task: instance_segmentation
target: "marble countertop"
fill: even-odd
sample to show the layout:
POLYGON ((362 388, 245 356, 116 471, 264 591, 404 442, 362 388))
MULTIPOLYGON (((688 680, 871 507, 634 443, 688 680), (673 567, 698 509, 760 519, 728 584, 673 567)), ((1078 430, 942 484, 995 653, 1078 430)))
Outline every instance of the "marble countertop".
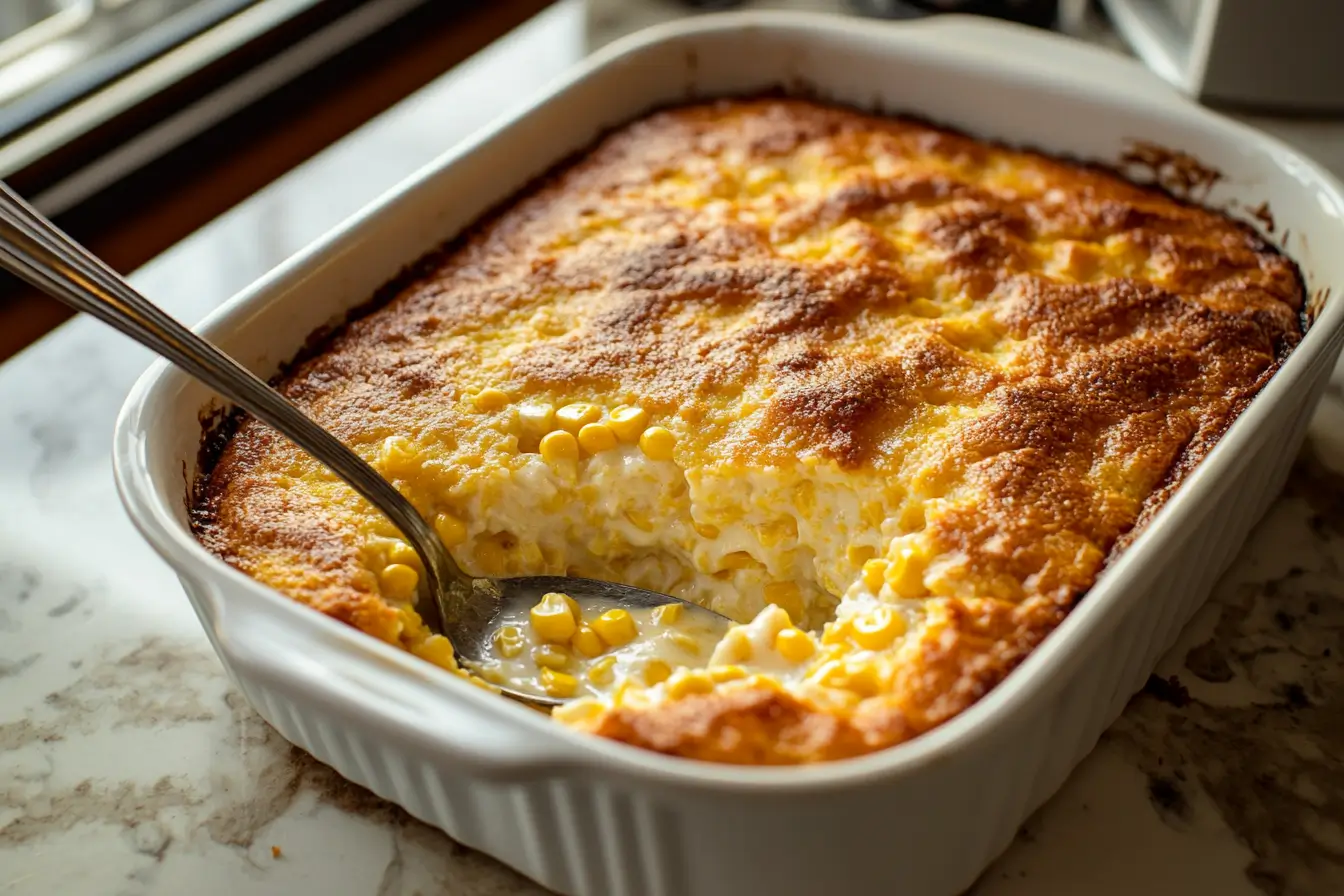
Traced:
MULTIPOLYGON (((203 894, 462 894, 540 894, 536 886, 342 779, 282 740, 243 703, 223 673, 173 575, 134 534, 115 497, 109 462, 109 429, 127 389, 150 360, 149 354, 89 320, 75 320, 0 368, 0 894, 203 894)), ((1331 894, 1344 892, 1344 410, 1344 389, 1327 394, 1288 487, 1153 679, 1056 796, 1025 824, 1015 843, 973 888, 976 896, 1331 894)), ((138 286, 186 321, 197 318, 374 196, 616 33, 674 12, 655 0, 567 0, 179 245, 134 275, 138 286)), ((1344 173, 1344 123, 1258 121, 1344 173)))

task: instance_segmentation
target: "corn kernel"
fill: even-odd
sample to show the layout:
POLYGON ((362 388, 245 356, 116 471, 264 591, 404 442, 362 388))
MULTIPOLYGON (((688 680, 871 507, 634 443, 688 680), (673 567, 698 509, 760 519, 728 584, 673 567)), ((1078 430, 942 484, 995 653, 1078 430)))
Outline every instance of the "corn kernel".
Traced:
POLYGON ((564 430, 576 435, 585 425, 597 422, 601 418, 602 412, 598 406, 590 403, 573 403, 560 408, 555 413, 555 421, 564 430))
POLYGON ((646 662, 642 671, 642 678, 645 684, 651 686, 664 681, 671 675, 672 670, 669 664, 662 660, 654 658, 646 662))
POLYGON ((417 454, 414 446, 407 438, 400 436, 389 436, 382 444, 380 451, 380 461, 383 472, 387 475, 395 477, 415 470, 418 466, 417 454))
POLYGON ((571 655, 564 647, 553 644, 543 644, 532 649, 532 657, 538 666, 548 669, 559 670, 567 668, 571 661, 571 655))
POLYGON ((468 533, 467 524, 450 513, 440 513, 435 518, 434 523, 435 529, 445 546, 453 547, 462 543, 466 540, 468 533))
POLYGON ((731 552, 723 556, 720 562, 720 568, 733 570, 750 568, 762 566, 749 552, 739 550, 731 552))
POLYGON ((821 640, 823 644, 830 645, 834 645, 844 643, 847 637, 849 630, 849 626, 848 622, 828 622, 823 628, 821 640))
POLYGON ((800 588, 795 582, 782 581, 768 583, 764 589, 764 596, 767 602, 779 607, 789 614, 791 619, 798 619, 802 617, 804 610, 800 588))
POLYGON ((868 561, 874 558, 876 551, 872 546, 866 545, 852 545, 847 548, 846 553, 847 560, 852 564, 856 566, 861 566, 868 561))
POLYGON ((695 530, 702 538, 711 539, 717 538, 720 534, 720 530, 715 526, 711 524, 705 524, 697 523, 693 525, 695 530))
POLYGON ((722 683, 741 679, 746 677, 747 673, 745 669, 739 665, 731 664, 726 665, 719 665, 709 668, 707 672, 712 681, 716 683, 722 683))
POLYGON ((457 668, 452 646, 448 639, 442 635, 434 634, 413 649, 413 653, 417 656, 441 667, 452 670, 457 668))
POLYGON ((573 696, 577 692, 578 682, 574 676, 548 668, 542 668, 540 675, 540 680, 545 691, 552 697, 565 698, 573 696))
POLYGON ((529 616, 533 629, 540 639, 556 643, 564 643, 574 636, 578 627, 572 608, 565 595, 557 593, 547 593, 530 611, 529 616))
POLYGON ((597 454, 614 448, 617 443, 617 437, 609 425, 600 422, 586 424, 580 429, 577 437, 579 444, 583 450, 590 454, 597 454))
POLYGON ((571 639, 571 647, 578 653, 588 658, 597 657, 605 651, 606 647, 599 635, 588 624, 581 624, 577 629, 571 639))
POLYGON ((504 658, 514 658, 520 655, 525 644, 523 634, 517 626, 507 625, 498 629, 493 637, 496 651, 504 658))
POLYGON ((582 612, 578 603, 570 595, 561 593, 559 596, 563 599, 573 615, 577 623, 582 623, 583 619, 582 612))
POLYGON ((727 632, 716 649, 716 654, 722 654, 722 658, 730 663, 737 663, 750 661, 753 657, 754 649, 749 637, 742 628, 733 628, 727 632))
POLYGON ((807 633, 795 627, 782 629, 776 636, 774 645, 777 652, 790 662, 799 663, 807 659, 815 652, 816 646, 811 636, 807 633))
POLYGON ((927 592, 922 578, 927 565, 927 557, 917 545, 905 544, 898 549, 895 556, 890 562, 885 572, 885 582, 898 597, 911 599, 923 596, 927 592))
POLYGON ((867 650, 880 650, 889 646, 905 629, 904 619, 887 606, 879 606, 866 615, 854 618, 851 622, 851 629, 855 643, 860 647, 867 650))
POLYGON ((871 593, 875 594, 881 589, 888 564, 885 560, 873 559, 864 563, 862 570, 862 580, 864 585, 871 593))
POLYGON ((518 409, 518 415, 520 424, 525 434, 538 438, 548 432, 554 427, 555 413, 553 405, 546 403, 534 403, 530 402, 522 405, 518 409))
POLYGON ((557 430, 549 433, 540 440, 539 449, 542 458, 548 463, 570 462, 577 461, 579 457, 579 444, 574 435, 563 430, 557 430))
POLYGON ((842 676, 839 680, 839 686, 856 694, 861 697, 867 697, 874 696, 882 690, 881 676, 875 664, 871 663, 846 664, 842 676))
POLYGON ((702 694, 709 693, 713 690, 714 682, 706 672, 688 670, 679 673, 668 681, 667 692, 670 697, 680 698, 694 694, 702 694))
POLYGON ((654 624, 662 626, 669 625, 675 625, 680 619, 684 611, 683 605, 679 603, 670 603, 656 607, 652 612, 651 617, 654 624))
POLYGON ((613 609, 605 612, 592 622, 591 626, 609 647, 618 647, 631 642, 638 636, 638 630, 635 621, 628 611, 621 609, 613 609))
POLYGON ((701 645, 696 639, 689 635, 681 632, 672 632, 666 636, 669 643, 674 645, 685 652, 695 656, 699 656, 701 652, 701 645))
POLYGON ((652 460, 671 460, 676 443, 676 437, 666 428, 659 426, 651 426, 644 430, 639 439, 639 445, 643 453, 652 460))
POLYGON ((477 410, 485 412, 500 410, 508 404, 508 394, 496 388, 488 387, 473 395, 472 402, 477 410))
POLYGON ((614 679, 614 670, 616 662, 616 656, 606 656, 594 662, 590 667, 587 674, 589 681, 598 686, 609 685, 614 679))
POLYGON ((379 573, 379 580, 383 594, 395 600, 410 600, 414 595, 419 579, 419 575, 415 569, 404 564, 395 563, 387 566, 379 573))
POLYGON ((601 701, 590 698, 580 698, 558 706, 553 710, 552 717, 557 720, 569 725, 580 725, 593 720, 604 712, 605 706, 601 701))
POLYGON ((652 532, 655 527, 653 521, 645 514, 630 510, 623 511, 624 518, 637 528, 645 532, 652 532))
POLYGON ((387 557, 389 564, 402 564, 414 568, 419 566, 421 561, 413 548, 404 541, 395 541, 388 545, 387 557))
POLYGON ((611 411, 609 418, 609 425, 621 441, 633 443, 638 440, 640 435, 644 430, 648 421, 648 413, 641 408, 628 406, 619 406, 611 411))

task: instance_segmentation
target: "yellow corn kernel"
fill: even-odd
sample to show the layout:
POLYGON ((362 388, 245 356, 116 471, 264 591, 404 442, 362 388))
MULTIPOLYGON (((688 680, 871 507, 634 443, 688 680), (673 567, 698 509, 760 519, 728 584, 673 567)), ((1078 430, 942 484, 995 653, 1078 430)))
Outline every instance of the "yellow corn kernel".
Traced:
POLYGON ((655 527, 653 521, 646 515, 635 511, 627 510, 622 513, 625 519, 637 528, 645 532, 652 532, 655 527))
POLYGON ((420 560, 414 549, 407 542, 395 541, 388 545, 387 557, 389 564, 402 564, 415 568, 419 566, 420 560))
POLYGON ((472 399, 472 403, 477 410, 485 412, 500 410, 508 404, 509 399, 507 394, 500 389, 488 387, 475 394, 472 399))
POLYGON ((601 410, 597 405, 582 402, 567 405, 555 411, 555 421, 564 430, 572 434, 576 434, 586 425, 597 422, 602 416, 601 410))
POLYGON ((720 562, 720 568, 733 570, 757 567, 761 565, 752 555, 745 551, 733 551, 723 556, 720 562))
POLYGON ((532 649, 532 658, 537 665, 546 669, 563 670, 569 666, 572 658, 568 651, 562 646, 551 644, 543 644, 532 649))
POLYGON ((579 459, 579 444, 574 435, 563 430, 557 430, 549 433, 540 440, 539 449, 542 458, 548 463, 573 462, 579 459))
POLYGON ((577 624, 572 608, 565 595, 557 593, 547 593, 530 611, 529 616, 533 629, 540 639, 555 643, 563 643, 568 641, 576 634, 577 624))
POLYGON ((635 621, 628 611, 621 609, 612 609, 603 613, 596 619, 592 621, 591 626, 608 646, 617 647, 630 643, 638 636, 638 630, 635 621))
POLYGON ((694 656, 699 656, 701 652, 701 645, 696 639, 689 635, 679 632, 672 632, 666 636, 668 641, 682 650, 694 656))
POLYGON ((888 564, 885 560, 873 559, 864 563, 862 570, 862 578, 864 586, 875 595, 882 587, 888 564))
POLYGON ((868 561, 874 558, 876 552, 874 548, 868 545, 850 545, 846 551, 846 556, 849 563, 860 567, 868 561))
POLYGON ((669 603, 654 608, 651 615, 652 620, 655 625, 668 626, 676 624, 681 618, 684 611, 683 605, 679 603, 669 603))
POLYGON ((587 674, 589 681, 598 686, 610 685, 614 679, 614 670, 616 662, 616 656, 606 656, 594 662, 590 667, 587 674))
POLYGON ((750 661, 754 653, 754 649, 749 637, 742 628, 733 628, 726 633, 716 651, 722 651, 724 659, 737 663, 750 661))
POLYGON ((625 442, 636 442, 647 425, 649 415, 642 408, 629 406, 619 406, 611 411, 609 418, 609 425, 619 439, 625 442))
POLYGON ((606 647, 599 635, 587 623, 579 626, 570 640, 571 646, 576 652, 587 658, 597 657, 605 651, 606 647))
POLYGON ((580 447, 589 454, 597 454, 614 448, 617 443, 617 438, 611 427, 606 424, 598 422, 586 424, 580 429, 577 437, 580 447))
POLYGON ((711 524, 705 524, 697 523, 693 525, 695 530, 702 538, 711 539, 717 538, 720 534, 720 530, 715 526, 711 524))
POLYGON ((518 407, 518 416, 520 424, 525 434, 538 438, 553 429, 555 420, 555 410, 552 404, 528 402, 518 407))
POLYGON ((525 644, 524 637, 520 629, 515 626, 510 625, 499 628, 493 636, 496 651, 504 658, 513 658, 520 655, 525 644))
POLYGON ((774 644, 776 651, 787 660, 794 663, 800 663, 807 659, 815 652, 816 646, 810 634, 795 627, 789 627, 781 630, 776 636, 774 644))
POLYGON ((722 683, 741 679, 747 677, 747 672, 743 667, 733 664, 721 665, 710 667, 707 672, 712 681, 716 683, 722 683))
POLYGON ((409 600, 414 596, 419 579, 419 575, 415 569, 405 564, 396 563, 386 566, 379 574, 379 580, 382 592, 385 596, 395 600, 409 600))
POLYGON ((667 694, 673 698, 680 698, 694 694, 702 694, 709 693, 713 690, 714 682, 709 675, 702 671, 694 670, 687 670, 678 673, 667 682, 667 694))
POLYGON ((856 694, 861 697, 869 697, 878 694, 882 689, 881 677, 875 663, 851 664, 844 665, 843 673, 839 681, 839 686, 856 694))
POLYGON ((853 639, 858 646, 867 650, 881 650, 889 646, 905 629, 904 619, 887 606, 879 606, 863 616, 857 617, 851 620, 851 628, 853 639))
POLYGON ((676 437, 666 428, 659 426, 651 426, 644 430, 639 439, 639 445, 643 453, 652 460, 671 460, 676 443, 676 437))
POLYGON ((446 547, 454 547, 464 542, 468 534, 467 524, 448 512, 437 514, 434 521, 435 530, 446 547))
POLYGON ((548 668, 542 668, 540 675, 540 679, 543 688, 549 696, 560 698, 565 698, 573 696, 577 692, 578 682, 574 676, 548 668))
POLYGON ((906 544, 900 546, 885 571, 885 581, 897 597, 911 599, 923 596, 926 592, 923 576, 928 560, 927 555, 916 545, 906 544))
POLYGON ((642 679, 646 685, 652 686, 664 681, 671 675, 672 669, 668 663, 660 659, 655 658, 647 661, 644 665, 642 672, 642 679))
POLYGON ((764 588, 764 596, 768 604, 773 604, 781 608, 793 619, 798 619, 802 617, 804 610, 799 586, 794 582, 783 581, 768 583, 764 588))
POLYGON ((396 477, 413 471, 419 467, 416 449, 409 439, 402 436, 389 436, 382 444, 379 458, 382 471, 388 476, 396 477))
POLYGON ((848 622, 828 622, 823 628, 821 642, 826 645, 833 645, 842 643, 846 640, 849 630, 848 622))
POLYGON ((413 653, 417 656, 441 667, 452 670, 457 668, 452 646, 448 639, 442 635, 432 634, 413 649, 413 653))

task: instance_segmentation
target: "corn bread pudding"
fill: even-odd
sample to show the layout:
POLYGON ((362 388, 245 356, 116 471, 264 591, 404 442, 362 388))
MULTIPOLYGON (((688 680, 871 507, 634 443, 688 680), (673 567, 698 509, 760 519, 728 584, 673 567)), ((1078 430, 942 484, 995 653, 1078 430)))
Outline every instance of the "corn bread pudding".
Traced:
MULTIPOLYGON (((514 632, 557 690, 578 696, 554 713, 559 722, 660 753, 721 762, 775 764, 841 759, 901 743, 949 719, 988 692, 1048 635, 1277 369, 1302 335, 1303 284, 1295 266, 1239 222, 1096 168, 988 143, 925 124, 790 98, 706 102, 658 112, 612 133, 391 285, 381 299, 278 381, 283 392, 391 479, 437 529, 459 563, 474 575, 570 574, 619 581, 693 600, 739 622, 694 665, 592 679, 593 664, 632 632, 622 620, 606 641, 589 637, 601 627, 552 594, 514 632)), ((326 469, 257 421, 242 418, 197 483, 193 520, 200 540, 230 564, 298 601, 465 676, 443 636, 428 634, 415 611, 420 563, 394 527, 326 469)), ((648 618, 633 627, 638 636, 668 621, 648 618)))

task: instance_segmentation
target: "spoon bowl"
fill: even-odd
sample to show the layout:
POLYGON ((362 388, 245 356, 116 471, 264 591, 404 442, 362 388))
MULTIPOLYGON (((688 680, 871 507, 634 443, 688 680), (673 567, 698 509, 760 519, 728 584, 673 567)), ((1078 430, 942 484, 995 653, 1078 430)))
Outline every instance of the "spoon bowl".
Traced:
MULTIPOLYGON (((614 583, 572 577, 548 576, 493 579, 469 577, 455 562, 433 528, 397 489, 356 453, 267 384, 213 344, 195 334, 136 291, 119 274, 62 231, 0 181, 0 265, 53 298, 106 323, 160 355, 280 433, 330 469, 394 523, 422 561, 428 598, 416 607, 431 631, 449 638, 460 660, 469 666, 485 659, 499 621, 506 613, 535 605, 546 592, 566 593, 581 606, 592 603, 636 609, 675 603, 725 629, 731 621, 699 606, 670 596, 614 583)), ((554 706, 564 700, 503 685, 499 687, 508 696, 540 706, 554 706)))

